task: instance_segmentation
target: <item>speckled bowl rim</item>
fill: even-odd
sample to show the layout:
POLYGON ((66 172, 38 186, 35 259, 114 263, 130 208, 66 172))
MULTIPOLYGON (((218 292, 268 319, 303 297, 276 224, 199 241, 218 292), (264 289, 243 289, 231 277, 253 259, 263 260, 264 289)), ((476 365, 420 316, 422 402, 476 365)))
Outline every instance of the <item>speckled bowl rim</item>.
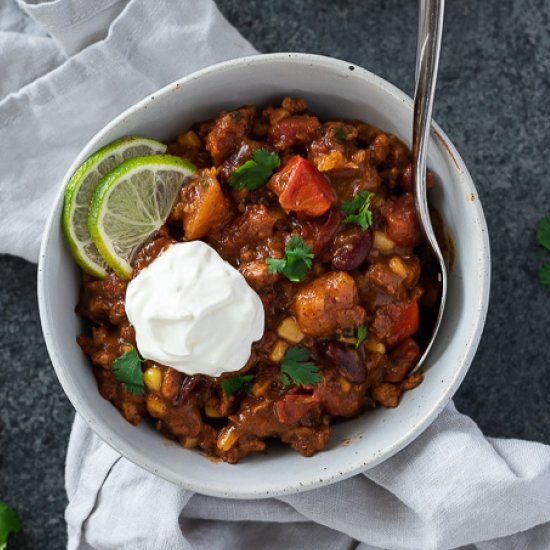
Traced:
MULTIPOLYGON (((53 342, 52 329, 48 320, 44 268, 50 237, 55 224, 60 224, 57 213, 57 207, 63 200, 64 185, 62 184, 46 224, 41 244, 38 267, 38 301, 43 334, 52 363, 62 387, 75 409, 94 432, 104 441, 123 456, 145 469, 163 478, 193 491, 207 495, 240 499, 255 499, 302 492, 342 480, 371 468, 386 460, 405 447, 427 429, 449 402, 463 380, 475 355, 484 327, 489 302, 491 263, 487 227, 480 201, 476 200, 472 206, 479 229, 479 245, 482 249, 481 282, 482 287, 472 323, 473 328, 470 338, 465 344, 467 350, 454 376, 419 422, 404 436, 396 440, 377 455, 365 461, 359 457, 347 464, 341 464, 330 471, 320 472, 313 478, 303 483, 287 483, 282 475, 277 482, 271 483, 270 489, 239 488, 225 489, 215 487, 190 475, 184 480, 169 469, 150 462, 128 442, 119 437, 107 426, 95 421, 93 412, 79 398, 65 375, 63 363, 53 342)), ((135 104, 114 119, 97 133, 82 150, 63 178, 65 183, 89 153, 83 154, 103 135, 111 131, 136 112, 147 107, 153 100, 174 92, 181 86, 215 72, 230 72, 235 68, 284 61, 290 65, 314 65, 330 70, 341 70, 345 67, 404 104, 412 111, 413 101, 398 88, 367 70, 347 62, 319 55, 298 53, 276 53, 249 56, 213 65, 195 72, 164 87, 135 104)), ((462 159, 450 140, 439 126, 434 121, 431 136, 441 142, 468 186, 475 190, 475 185, 462 159)))

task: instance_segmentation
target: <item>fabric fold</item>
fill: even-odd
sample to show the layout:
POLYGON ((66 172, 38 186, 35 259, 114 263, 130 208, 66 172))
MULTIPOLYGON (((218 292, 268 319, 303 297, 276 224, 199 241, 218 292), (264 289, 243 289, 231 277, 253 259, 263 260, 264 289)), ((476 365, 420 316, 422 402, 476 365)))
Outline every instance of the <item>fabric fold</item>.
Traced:
POLYGON ((105 38, 108 28, 112 22, 119 14, 125 6, 128 0, 95 0, 91 1, 57 0, 50 1, 36 0, 17 0, 20 7, 52 36, 62 53, 68 58, 87 46, 105 38))
POLYGON ((2 78, 0 78, 0 100, 9 94, 16 92, 22 87, 32 82, 61 64, 65 59, 51 38, 43 36, 30 35, 14 32, 0 32, 0 53, 13 61, 2 67, 2 78))

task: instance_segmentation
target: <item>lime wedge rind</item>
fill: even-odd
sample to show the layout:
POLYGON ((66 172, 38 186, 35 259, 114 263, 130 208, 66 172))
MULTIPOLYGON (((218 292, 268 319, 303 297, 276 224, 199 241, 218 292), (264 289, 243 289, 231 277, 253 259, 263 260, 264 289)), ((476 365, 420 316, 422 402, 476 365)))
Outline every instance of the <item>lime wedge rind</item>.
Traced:
POLYGON ((165 222, 182 186, 188 178, 196 172, 195 166, 179 157, 166 155, 130 158, 105 175, 97 186, 91 204, 88 219, 88 229, 101 255, 112 270, 121 278, 129 278, 132 273, 131 263, 137 251, 165 222))
POLYGON ((62 228, 70 250, 77 263, 87 272, 98 278, 104 278, 107 273, 108 266, 98 250, 89 233, 87 223, 89 208, 94 191, 102 177, 126 159, 133 157, 164 153, 167 147, 162 143, 152 139, 135 136, 128 136, 112 142, 92 155, 78 168, 69 181, 65 191, 62 218, 62 228))

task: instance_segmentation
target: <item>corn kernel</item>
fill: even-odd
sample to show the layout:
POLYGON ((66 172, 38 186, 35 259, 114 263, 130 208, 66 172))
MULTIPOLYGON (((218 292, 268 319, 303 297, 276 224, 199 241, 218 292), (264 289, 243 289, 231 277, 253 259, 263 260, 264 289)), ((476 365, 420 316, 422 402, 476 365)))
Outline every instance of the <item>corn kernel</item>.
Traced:
POLYGON ((184 134, 180 134, 177 140, 180 145, 186 147, 194 147, 198 148, 201 147, 201 141, 198 135, 194 131, 190 130, 184 134))
POLYGON ((121 345, 121 349, 123 353, 127 353, 130 352, 133 348, 133 346, 132 345, 128 343, 125 343, 121 345))
POLYGON ((385 232, 376 230, 374 232, 374 238, 373 247, 378 250, 382 252, 389 252, 395 248, 395 243, 389 238, 385 232))
POLYGON ((403 261, 397 256, 393 256, 389 261, 388 265, 393 273, 404 279, 406 279, 409 273, 407 268, 403 261))
POLYGON ((364 345, 366 349, 372 352, 376 353, 385 354, 386 350, 386 348, 384 344, 378 341, 372 340, 367 340, 364 345))
POLYGON ((346 165, 346 159, 341 151, 334 151, 331 153, 315 158, 315 163, 316 167, 320 172, 324 172, 332 170, 336 168, 340 168, 346 165))
POLYGON ((206 401, 205 406, 205 412, 206 416, 213 418, 218 418, 223 416, 219 411, 219 399, 211 397, 206 401))
POLYGON ((279 363, 283 358, 286 351, 288 347, 288 345, 285 341, 278 339, 272 349, 271 353, 269 357, 271 361, 275 363, 279 363))
POLYGON ((239 434, 235 426, 227 426, 222 429, 217 439, 216 444, 219 450, 224 451, 229 451, 235 444, 239 438, 239 434))
POLYGON ((352 155, 352 159, 354 163, 359 164, 365 162, 366 158, 366 151, 362 149, 361 149, 352 155))
POLYGON ((150 367, 144 372, 143 376, 144 384, 150 391, 157 392, 160 390, 162 382, 162 371, 157 367, 150 367))
POLYGON ((351 385, 349 381, 342 377, 339 377, 337 380, 341 388, 344 393, 349 393, 351 389, 351 385))
POLYGON ((148 395, 146 400, 146 404, 148 412, 154 417, 161 417, 167 412, 167 408, 163 401, 156 395, 148 395))
POLYGON ((192 437, 183 437, 180 439, 180 443, 183 447, 188 449, 197 447, 198 445, 198 438, 192 437))
POLYGON ((342 335, 338 338, 339 342, 346 343, 346 344, 355 345, 357 342, 357 338, 353 337, 347 337, 342 335))
POLYGON ((262 379, 264 380, 260 380, 253 384, 252 389, 252 394, 257 397, 261 397, 265 395, 271 384, 271 379, 262 379))
POLYGON ((304 337, 303 333, 300 329, 296 321, 292 317, 287 317, 280 323, 277 329, 277 334, 282 338, 286 340, 291 343, 295 344, 301 342, 304 337))

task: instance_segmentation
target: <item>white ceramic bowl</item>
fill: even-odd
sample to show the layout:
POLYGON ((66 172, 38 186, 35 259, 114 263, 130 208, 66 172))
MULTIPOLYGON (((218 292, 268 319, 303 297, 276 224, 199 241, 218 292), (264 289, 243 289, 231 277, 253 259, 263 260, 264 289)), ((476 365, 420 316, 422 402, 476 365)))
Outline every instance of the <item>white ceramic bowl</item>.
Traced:
POLYGON ((237 498, 257 498, 299 492, 343 479, 380 463, 410 443, 430 425, 454 394, 469 368, 483 329, 489 296, 490 256, 486 224, 476 190, 466 167, 452 144, 437 125, 433 127, 428 164, 437 177, 437 185, 431 197, 445 221, 456 247, 456 260, 450 274, 448 303, 439 336, 430 354, 424 382, 414 390, 405 393, 399 406, 394 410, 377 409, 352 420, 336 424, 327 449, 307 459, 286 448, 272 448, 265 454, 244 459, 238 466, 212 462, 195 450, 186 450, 175 444, 167 446, 148 421, 136 428, 126 422, 115 407, 101 397, 88 360, 77 345, 76 338, 81 331, 81 322, 74 312, 79 286, 78 270, 63 240, 60 223, 64 188, 71 174, 91 153, 119 137, 136 134, 164 140, 170 139, 193 122, 216 116, 219 112, 248 104, 264 105, 290 95, 306 98, 312 111, 322 117, 354 118, 361 119, 409 142, 412 124, 412 100, 395 87, 364 69, 331 58, 301 54, 268 54, 235 60, 204 69, 171 84, 130 108, 101 130, 83 149, 60 184, 59 194, 45 230, 39 260, 38 291, 41 320, 47 347, 61 385, 77 411, 103 440, 134 463, 166 479, 203 494, 237 498))

